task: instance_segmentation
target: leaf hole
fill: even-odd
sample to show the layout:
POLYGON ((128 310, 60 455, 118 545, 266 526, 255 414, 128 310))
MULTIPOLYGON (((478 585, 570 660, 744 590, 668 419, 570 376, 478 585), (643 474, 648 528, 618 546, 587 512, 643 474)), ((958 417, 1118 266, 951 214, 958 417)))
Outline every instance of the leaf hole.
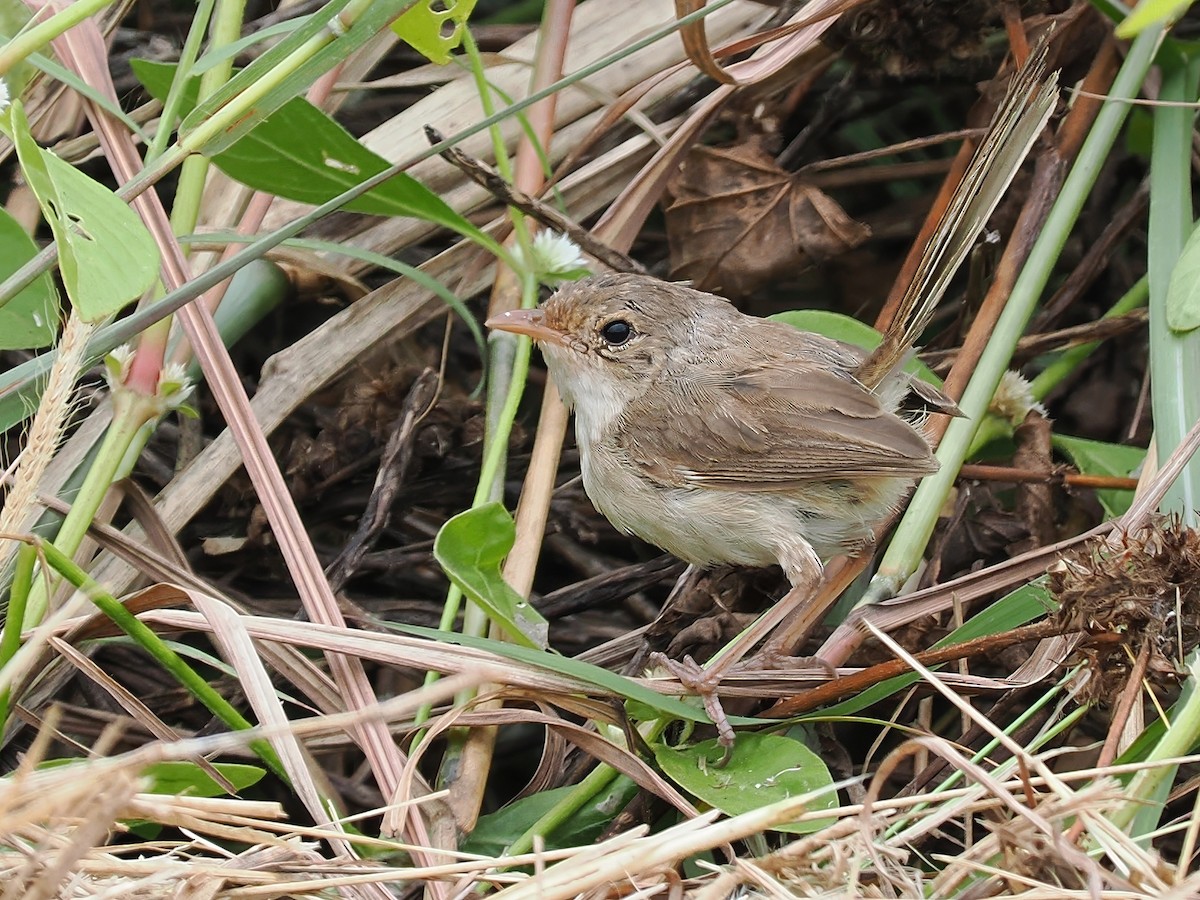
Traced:
POLYGON ((66 219, 72 231, 78 236, 87 241, 94 243, 95 239, 90 233, 84 225, 83 220, 79 215, 67 212, 66 219))

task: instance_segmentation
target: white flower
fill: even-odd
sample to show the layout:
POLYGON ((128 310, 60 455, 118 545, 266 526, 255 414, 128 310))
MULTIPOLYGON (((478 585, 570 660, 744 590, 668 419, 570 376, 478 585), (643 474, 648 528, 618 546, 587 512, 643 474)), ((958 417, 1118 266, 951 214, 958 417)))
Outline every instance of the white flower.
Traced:
POLYGON ((0 78, 0 113, 3 113, 9 107, 11 98, 7 82, 2 78, 0 78))
POLYGON ((1003 375, 989 408, 991 412, 1017 426, 1021 424, 1030 411, 1034 411, 1045 417, 1046 413, 1044 406, 1035 400, 1031 392, 1029 382, 1016 371, 1008 370, 1003 375))
POLYGON ((536 235, 533 241, 531 266, 541 281, 551 283, 578 278, 588 273, 586 260, 579 247, 566 235, 544 229, 536 235))
MULTIPOLYGON (((187 415, 196 414, 185 404, 194 386, 183 365, 171 362, 161 371, 153 398, 142 398, 151 401, 157 410, 156 418, 173 409, 187 415)), ((112 350, 104 359, 106 381, 115 399, 122 394, 134 394, 125 385, 135 350, 127 343, 112 350)))
POLYGON ((127 343, 115 348, 105 357, 104 361, 106 380, 111 391, 115 391, 124 385, 134 353, 133 347, 127 343))
POLYGON ((158 387, 158 394, 169 409, 180 409, 184 406, 184 402, 193 390, 193 385, 187 375, 185 367, 177 363, 171 363, 166 366, 160 376, 158 387))

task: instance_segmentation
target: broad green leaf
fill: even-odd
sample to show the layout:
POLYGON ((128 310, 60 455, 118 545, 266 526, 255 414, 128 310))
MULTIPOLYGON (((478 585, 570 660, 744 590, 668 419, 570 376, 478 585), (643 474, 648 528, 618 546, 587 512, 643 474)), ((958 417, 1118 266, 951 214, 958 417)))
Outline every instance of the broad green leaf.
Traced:
POLYGON ((547 645, 548 625, 543 616, 524 598, 509 586, 501 574, 501 565, 512 547, 515 537, 515 524, 502 503, 492 502, 456 515, 444 524, 435 539, 434 556, 448 576, 470 599, 486 611, 492 620, 503 627, 512 639, 529 648, 544 649, 547 645))
MULTIPOLYGON (((292 98, 223 151, 213 156, 213 163, 232 178, 252 188, 300 202, 319 205, 391 166, 389 162, 366 148, 333 119, 301 97, 292 98)), ((414 217, 441 225, 491 249, 496 244, 420 182, 403 172, 348 204, 344 208, 373 215, 414 217)), ((136 59, 131 62, 136 77, 156 99, 165 100, 177 66, 136 59)), ((185 114, 197 105, 199 78, 191 78, 184 91, 182 109, 185 114)))
MULTIPOLYGON (((659 767, 676 783, 702 801, 730 816, 756 810, 768 804, 813 793, 811 809, 822 810, 837 807, 838 800, 832 777, 823 761, 801 741, 779 735, 751 732, 738 735, 731 757, 725 767, 717 767, 725 751, 715 739, 680 749, 657 743, 653 748, 659 767)), ((791 833, 809 833, 831 825, 831 819, 779 824, 773 830, 791 833)))
POLYGON ((390 27, 403 40, 435 64, 447 64, 451 58, 451 52, 461 46, 463 30, 477 0, 441 0, 436 4, 441 8, 435 11, 433 0, 419 0, 419 2, 396 19, 390 27), (446 32, 447 23, 452 27, 446 32))
MULTIPOLYGON (((2 306, 0 306, 0 349, 31 349, 47 346, 55 340, 59 316, 59 306, 57 294, 50 276, 44 274, 2 306)), ((7 278, 37 253, 37 247, 17 222, 4 210, 0 208, 0 280, 7 278)))
MULTIPOLYGON (((555 806, 575 790, 574 786, 568 786, 542 791, 517 800, 494 812, 480 817, 475 828, 462 844, 461 851, 497 858, 503 856, 506 849, 555 806)), ((608 802, 601 806, 594 803, 585 804, 550 834, 545 836, 545 849, 556 849, 585 845, 594 841, 613 819, 613 809, 608 802)), ((628 799, 632 800, 639 789, 630 779, 622 779, 628 786, 628 799)), ((605 793, 603 797, 606 801, 611 798, 605 793)))
POLYGON ((1187 332, 1200 327, 1200 227, 1192 231, 1171 274, 1166 302, 1166 313, 1168 326, 1175 332, 1187 332))
POLYGON ((1151 26, 1174 21, 1185 12, 1191 4, 1191 0, 1141 0, 1132 11, 1115 29, 1116 37, 1123 39, 1131 39, 1151 26))
POLYGON ((12 108, 13 135, 23 173, 53 231, 59 250, 59 265, 67 295, 80 318, 91 323, 104 320, 144 293, 155 281, 159 263, 158 248, 138 216, 113 193, 49 151, 41 149, 32 138, 19 101, 12 108))
MULTIPOLYGON (((1074 465, 1084 474, 1126 477, 1133 475, 1145 461, 1146 451, 1141 448, 1055 434, 1052 439, 1055 448, 1069 456, 1074 465)), ((1097 498, 1109 516, 1115 518, 1128 510, 1133 498, 1133 491, 1113 489, 1101 489, 1096 491, 1097 498)))
POLYGON ((290 100, 301 95, 319 77, 343 61, 414 4, 415 0, 376 0, 368 5, 356 4, 360 12, 349 26, 340 18, 350 0, 331 0, 308 22, 257 58, 185 118, 179 130, 180 142, 185 149, 211 156, 228 148, 263 120, 290 100))
MULTIPOLYGON (((814 333, 868 350, 873 350, 882 340, 880 333, 870 326, 856 319, 842 314, 824 310, 804 309, 783 312, 767 317, 772 320, 783 322, 800 330, 814 333)), ((904 367, 907 372, 936 387, 941 387, 943 381, 918 359, 912 358, 904 367)))

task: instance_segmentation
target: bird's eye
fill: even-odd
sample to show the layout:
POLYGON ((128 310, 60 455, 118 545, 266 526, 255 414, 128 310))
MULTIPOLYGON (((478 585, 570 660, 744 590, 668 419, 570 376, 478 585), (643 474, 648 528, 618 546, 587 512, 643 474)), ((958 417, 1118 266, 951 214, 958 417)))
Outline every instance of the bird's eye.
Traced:
POLYGON ((620 319, 607 322, 601 327, 600 332, 602 338, 611 346, 620 346, 627 342, 633 335, 633 328, 629 323, 620 319))

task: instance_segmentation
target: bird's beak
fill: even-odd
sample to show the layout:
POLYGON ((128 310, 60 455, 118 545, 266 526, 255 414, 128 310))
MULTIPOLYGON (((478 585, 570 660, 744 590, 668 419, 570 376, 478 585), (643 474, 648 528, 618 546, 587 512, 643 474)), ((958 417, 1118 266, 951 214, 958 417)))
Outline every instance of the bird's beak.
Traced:
POLYGON ((484 324, 489 328, 528 336, 539 342, 547 342, 566 345, 566 337, 564 333, 546 324, 542 309, 519 309, 500 313, 489 318, 484 324))

